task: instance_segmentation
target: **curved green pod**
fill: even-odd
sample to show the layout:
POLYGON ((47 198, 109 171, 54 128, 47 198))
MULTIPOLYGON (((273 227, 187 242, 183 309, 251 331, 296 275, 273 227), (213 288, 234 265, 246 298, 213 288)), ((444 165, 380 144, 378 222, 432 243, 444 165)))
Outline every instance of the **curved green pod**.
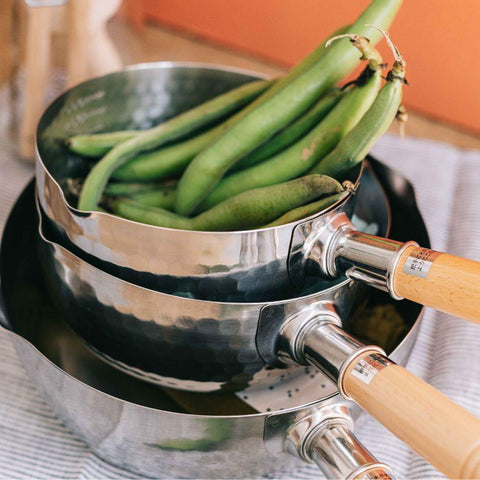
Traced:
POLYGON ((141 152, 151 150, 206 126, 239 108, 268 87, 270 83, 264 80, 250 82, 216 97, 173 118, 153 128, 142 131, 132 138, 117 145, 111 150, 95 165, 86 178, 81 192, 78 206, 79 210, 95 210, 110 176, 114 170, 124 164, 131 158, 141 152))
POLYGON ((244 170, 232 174, 222 179, 219 183, 200 205, 199 211, 205 210, 241 192, 255 188, 272 185, 290 180, 303 174, 313 167, 319 160, 335 148, 341 138, 357 124, 374 101, 381 86, 381 71, 377 70, 364 85, 354 88, 345 95, 335 107, 315 128, 289 148, 259 164, 244 170))
POLYGON ((160 208, 148 207, 132 200, 128 199, 115 198, 109 203, 109 207, 114 214, 139 222, 163 227, 190 230, 218 231, 250 229, 263 225, 276 219, 285 213, 293 209, 326 195, 343 191, 342 185, 333 178, 322 175, 310 175, 277 185, 247 191, 233 197, 205 212, 193 218, 185 217, 160 208))

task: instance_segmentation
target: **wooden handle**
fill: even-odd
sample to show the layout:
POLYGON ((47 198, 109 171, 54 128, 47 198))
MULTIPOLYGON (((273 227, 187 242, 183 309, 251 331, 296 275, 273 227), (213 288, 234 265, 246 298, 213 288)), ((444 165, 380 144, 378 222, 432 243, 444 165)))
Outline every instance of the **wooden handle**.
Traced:
POLYGON ((447 313, 475 322, 480 324, 480 263, 473 261, 423 248, 413 246, 405 249, 393 274, 393 287, 396 294, 400 296, 447 313))
POLYGON ((462 479, 480 478, 480 420, 444 396, 432 387, 384 357, 370 352, 365 354, 348 366, 343 377, 342 385, 345 392, 363 408, 438 469, 451 478, 462 479))

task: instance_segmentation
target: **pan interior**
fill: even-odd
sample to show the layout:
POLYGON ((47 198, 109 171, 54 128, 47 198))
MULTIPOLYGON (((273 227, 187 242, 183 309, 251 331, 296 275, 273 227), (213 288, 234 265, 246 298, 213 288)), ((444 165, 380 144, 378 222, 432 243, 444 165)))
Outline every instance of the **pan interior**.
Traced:
MULTIPOLYGON (((124 374, 98 359, 68 327, 59 312, 54 302, 49 301, 42 282, 39 261, 36 254, 35 244, 37 236, 34 201, 34 186, 32 181, 17 203, 9 219, 2 239, 1 258, 1 285, 8 322, 7 327, 30 342, 48 359, 73 377, 103 392, 136 404, 174 412, 191 412, 206 415, 241 415, 255 413, 240 395, 213 393, 208 394, 179 392, 146 383, 124 374)), ((411 329, 419 314, 419 307, 409 302, 394 304, 387 296, 377 291, 369 300, 370 305, 394 305, 401 321, 395 338, 382 327, 386 347, 390 352, 411 329)), ((360 332, 368 342, 369 332, 354 321, 348 327, 356 333, 360 332)), ((370 332, 378 343, 378 327, 370 332)), ((334 391, 331 387, 326 389, 326 397, 330 396, 334 391)))
POLYGON ((173 65, 166 62, 152 65, 147 68, 133 68, 87 81, 64 93, 52 103, 41 118, 37 133, 37 145, 39 156, 46 169, 63 191, 67 200, 72 207, 76 206, 69 194, 66 182, 68 178, 84 178, 91 166, 91 161, 73 153, 65 145, 65 139, 73 135, 121 130, 141 130, 149 128, 204 102, 213 97, 258 78, 251 73, 226 68, 180 63, 173 65))

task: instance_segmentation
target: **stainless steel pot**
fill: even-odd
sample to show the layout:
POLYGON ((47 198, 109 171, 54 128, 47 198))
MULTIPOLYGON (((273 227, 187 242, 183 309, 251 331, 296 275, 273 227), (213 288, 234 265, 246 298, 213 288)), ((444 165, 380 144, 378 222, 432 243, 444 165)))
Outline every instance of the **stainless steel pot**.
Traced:
MULTIPOLYGON (((159 387, 142 382, 117 371, 95 357, 66 325, 63 314, 54 301, 48 301, 38 258, 33 247, 37 237, 33 187, 31 183, 15 206, 5 229, 0 254, 0 285, 6 322, 3 326, 9 332, 21 360, 34 385, 69 428, 83 439, 101 458, 137 473, 157 478, 259 478, 280 473, 293 475, 301 460, 317 463, 328 478, 390 478, 389 468, 376 461, 358 442, 351 430, 352 420, 349 414, 358 415, 358 408, 342 399, 328 379, 317 377, 316 382, 328 384, 323 391, 315 390, 311 402, 283 405, 286 409, 268 412, 265 408, 257 414, 240 415, 234 410, 227 416, 180 414, 159 387), (189 442, 190 448, 184 451, 173 448, 172 440, 189 442)), ((397 338, 392 356, 400 365, 406 362, 418 332, 420 307, 409 302, 397 305, 407 327, 402 336, 397 338)), ((417 214, 419 238, 428 241, 423 225, 417 214)), ((379 297, 380 302, 389 302, 387 298, 379 297)))
POLYGON ((160 228, 129 221, 104 213, 78 211, 67 202, 65 195, 66 180, 70 177, 84 177, 89 163, 66 151, 60 140, 73 134, 133 128, 145 128, 221 92, 254 78, 252 73, 225 68, 191 64, 160 63, 140 66, 85 82, 66 92, 51 104, 42 117, 38 128, 36 174, 41 207, 63 235, 85 252, 107 262, 142 273, 162 291, 171 291, 179 287, 209 299, 218 298, 222 295, 238 294, 247 298, 304 283, 306 272, 333 278, 345 271, 349 277, 387 291, 396 299, 407 298, 474 321, 480 321, 480 264, 415 246, 412 242, 403 243, 358 232, 349 220, 352 210, 352 195, 315 217, 279 227, 247 231, 227 232, 193 232, 160 228))

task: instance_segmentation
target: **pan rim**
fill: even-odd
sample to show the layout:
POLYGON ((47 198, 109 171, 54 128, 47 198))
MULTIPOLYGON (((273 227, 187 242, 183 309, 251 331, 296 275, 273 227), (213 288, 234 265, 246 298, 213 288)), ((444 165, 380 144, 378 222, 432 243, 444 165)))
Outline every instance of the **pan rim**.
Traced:
POLYGON ((60 244, 46 237, 43 230, 43 214, 38 195, 36 186, 35 191, 35 202, 37 213, 39 217, 38 233, 42 241, 43 241, 53 248, 58 249, 64 254, 86 265, 90 268, 109 278, 127 285, 162 296, 172 297, 181 301, 200 303, 208 305, 211 304, 226 306, 239 306, 247 308, 256 307, 260 309, 268 305, 283 305, 305 300, 309 300, 316 297, 320 293, 323 295, 345 286, 353 280, 346 278, 338 283, 320 291, 307 295, 292 298, 285 300, 279 300, 263 302, 252 302, 216 301, 184 297, 162 292, 144 287, 120 278, 93 265, 86 260, 81 258, 60 244))

